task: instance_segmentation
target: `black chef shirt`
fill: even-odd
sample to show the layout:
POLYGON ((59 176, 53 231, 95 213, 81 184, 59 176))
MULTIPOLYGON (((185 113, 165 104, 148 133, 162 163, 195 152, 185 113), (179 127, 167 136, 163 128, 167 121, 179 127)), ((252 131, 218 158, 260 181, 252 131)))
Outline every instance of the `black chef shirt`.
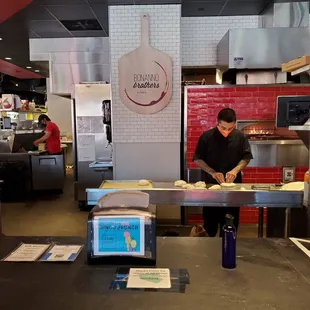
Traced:
MULTIPOLYGON (((241 160, 249 160, 253 158, 248 140, 242 132, 236 129, 235 129, 225 138, 220 132, 217 127, 214 128, 203 133, 200 137, 194 154, 193 161, 198 160, 202 160, 209 166, 217 172, 223 173, 224 175, 235 168, 241 160)), ((204 171, 202 171, 202 180, 210 184, 217 184, 217 181, 204 171)), ((242 182, 241 173, 238 173, 235 182, 240 183, 242 182)))

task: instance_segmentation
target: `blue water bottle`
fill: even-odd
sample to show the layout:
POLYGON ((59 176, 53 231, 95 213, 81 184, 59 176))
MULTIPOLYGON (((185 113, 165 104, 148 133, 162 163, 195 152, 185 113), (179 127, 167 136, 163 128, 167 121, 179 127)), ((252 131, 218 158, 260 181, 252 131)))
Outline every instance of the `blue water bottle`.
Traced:
POLYGON ((226 269, 232 269, 236 268, 236 229, 233 224, 233 220, 234 218, 232 215, 226 214, 225 219, 225 224, 223 227, 222 248, 222 267, 226 269))

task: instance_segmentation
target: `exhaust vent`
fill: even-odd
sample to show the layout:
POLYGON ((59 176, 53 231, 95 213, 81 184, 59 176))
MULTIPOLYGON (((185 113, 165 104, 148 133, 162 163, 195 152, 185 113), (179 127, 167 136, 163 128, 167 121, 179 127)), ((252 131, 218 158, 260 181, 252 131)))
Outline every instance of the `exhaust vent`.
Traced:
POLYGON ((64 26, 67 30, 72 31, 92 31, 99 30, 97 31, 103 30, 100 24, 97 19, 86 19, 82 20, 62 20, 60 21, 64 26))

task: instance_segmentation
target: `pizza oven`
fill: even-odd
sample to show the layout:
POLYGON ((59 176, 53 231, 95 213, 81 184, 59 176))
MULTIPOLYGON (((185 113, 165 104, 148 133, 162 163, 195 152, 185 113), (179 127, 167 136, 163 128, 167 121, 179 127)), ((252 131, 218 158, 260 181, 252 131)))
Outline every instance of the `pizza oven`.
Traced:
POLYGON ((249 140, 254 159, 250 163, 250 167, 274 167, 293 166, 297 167, 304 166, 308 166, 308 151, 307 149, 299 138, 295 131, 291 131, 287 128, 276 128, 276 120, 264 120, 260 121, 254 120, 241 120, 237 122, 237 129, 241 130, 246 135, 249 140))
POLYGON ((237 129, 241 130, 245 134, 249 140, 259 141, 270 140, 299 140, 299 138, 295 131, 291 131, 287 128, 276 128, 275 120, 269 120, 265 121, 237 121, 237 129))

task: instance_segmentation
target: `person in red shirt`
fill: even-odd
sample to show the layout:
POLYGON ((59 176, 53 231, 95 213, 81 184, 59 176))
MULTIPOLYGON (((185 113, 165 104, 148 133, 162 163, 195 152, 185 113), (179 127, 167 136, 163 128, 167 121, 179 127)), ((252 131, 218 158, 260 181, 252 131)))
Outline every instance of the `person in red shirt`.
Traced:
POLYGON ((39 139, 38 139, 33 143, 36 147, 39 143, 43 143, 46 142, 46 147, 48 154, 55 155, 61 154, 62 152, 60 138, 60 132, 58 126, 54 123, 51 120, 47 115, 41 114, 38 119, 38 124, 39 128, 45 127, 45 132, 44 136, 39 139))

